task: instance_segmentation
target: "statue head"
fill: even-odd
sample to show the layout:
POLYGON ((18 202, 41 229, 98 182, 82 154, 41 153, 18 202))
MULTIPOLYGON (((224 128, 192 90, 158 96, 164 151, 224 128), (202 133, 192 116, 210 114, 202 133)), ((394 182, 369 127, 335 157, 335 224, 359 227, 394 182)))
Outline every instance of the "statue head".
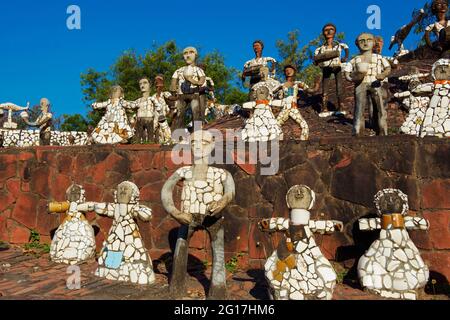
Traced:
POLYGON ((191 65, 195 64, 196 60, 198 56, 198 52, 196 48, 192 47, 188 47, 183 50, 183 57, 186 64, 191 65))
POLYGON ((42 98, 40 101, 40 105, 42 113, 43 112, 48 112, 50 107, 50 102, 47 98, 42 98))
POLYGON ((124 97, 124 91, 122 87, 118 85, 114 85, 116 86, 112 86, 110 93, 110 98, 113 99, 120 99, 124 97))
POLYGON ((408 198, 406 194, 404 194, 401 190, 397 189, 385 189, 378 192, 375 196, 374 201, 377 211, 378 215, 395 214, 399 214, 406 215, 409 210, 408 202, 408 198))
POLYGON ((322 32, 322 33, 326 40, 330 39, 334 39, 334 38, 336 34, 337 30, 336 26, 332 23, 328 23, 323 27, 322 32))
POLYGON ((356 43, 355 41, 356 46, 360 49, 361 53, 370 52, 372 52, 375 44, 375 40, 374 35, 373 35, 369 33, 361 33, 357 38, 356 43))
POLYGON ((157 88, 164 88, 164 76, 161 74, 160 74, 156 76, 154 81, 156 89, 157 88))
POLYGON ((115 202, 121 204, 137 204, 139 201, 140 192, 138 187, 133 183, 128 181, 126 181, 119 184, 116 191, 114 193, 115 202))
POLYGON ((215 144, 213 136, 210 132, 203 130, 197 130, 192 133, 190 137, 191 149, 195 161, 202 160, 206 160, 212 152, 214 150, 215 144))
POLYGON ((85 191, 82 186, 75 184, 73 184, 67 189, 66 194, 67 200, 70 202, 82 203, 85 202, 85 191))
POLYGON ((309 188, 308 186, 304 185, 297 185, 290 188, 286 196, 286 201, 289 209, 298 209, 311 210, 315 203, 315 195, 314 191, 309 188))
POLYGON ((293 65, 289 64, 284 67, 284 74, 286 78, 291 77, 295 77, 297 72, 297 68, 293 65))
POLYGON ((255 40, 253 43, 253 49, 256 55, 261 56, 264 49, 264 44, 262 40, 255 40))
POLYGON ((269 87, 268 87, 266 83, 262 82, 260 82, 258 83, 252 87, 251 93, 251 97, 253 101, 260 100, 269 100, 271 96, 271 92, 269 87))
POLYGON ((142 93, 145 93, 150 92, 151 85, 150 80, 146 77, 142 77, 139 81, 139 86, 142 93))
POLYGON ((450 80, 450 60, 448 59, 440 59, 434 63, 432 70, 432 75, 435 81, 436 80, 450 80))
POLYGON ((384 46, 384 41, 383 37, 379 36, 375 36, 377 37, 374 37, 374 42, 373 53, 380 54, 381 54, 384 46))
POLYGON ((437 17, 439 17, 441 15, 446 15, 448 10, 448 4, 447 0, 434 0, 432 4, 432 13, 437 17))

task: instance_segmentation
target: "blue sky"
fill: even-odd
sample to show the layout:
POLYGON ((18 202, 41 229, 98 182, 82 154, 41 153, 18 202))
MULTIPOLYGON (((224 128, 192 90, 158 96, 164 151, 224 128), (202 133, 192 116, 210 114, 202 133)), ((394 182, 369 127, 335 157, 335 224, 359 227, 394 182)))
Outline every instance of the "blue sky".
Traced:
MULTIPOLYGON (((384 36, 386 43, 397 29, 410 20, 413 9, 422 7, 426 0, 340 0, 304 1, 294 0, 272 1, 263 0, 255 1, 239 0, 217 1, 212 0, 182 1, 178 0, 164 1, 132 0, 125 1, 109 0, 18 0, 0 2, 0 89, 0 102, 13 102, 24 106, 28 100, 32 105, 37 104, 41 97, 49 97, 55 115, 79 113, 85 114, 88 109, 82 101, 80 74, 91 68, 105 72, 122 52, 131 49, 141 52, 151 47, 153 43, 161 44, 174 38, 180 46, 194 45, 200 47, 203 53, 216 49, 224 55, 228 65, 241 69, 245 61, 253 57, 252 42, 257 38, 265 41, 265 55, 277 58, 276 39, 285 39, 288 32, 294 29, 300 29, 302 45, 316 37, 325 23, 334 22, 340 31, 344 32, 352 54, 357 52, 353 41, 360 32, 368 31, 366 23, 369 15, 365 12, 370 5, 377 5, 381 8, 382 28, 371 32, 384 36), (73 4, 81 8, 81 30, 68 30, 66 26, 67 7, 73 4)), ((414 48, 419 40, 417 36, 411 34, 405 44, 408 49, 414 48)), ((386 46, 384 54, 391 54, 386 46)))

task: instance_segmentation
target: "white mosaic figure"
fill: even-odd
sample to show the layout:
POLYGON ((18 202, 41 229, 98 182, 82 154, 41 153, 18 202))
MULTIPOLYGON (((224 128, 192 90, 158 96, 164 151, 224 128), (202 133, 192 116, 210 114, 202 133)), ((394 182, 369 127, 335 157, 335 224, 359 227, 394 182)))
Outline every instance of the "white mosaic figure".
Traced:
POLYGON ((226 170, 209 166, 209 158, 215 146, 213 136, 207 131, 194 131, 190 138, 191 148, 193 159, 193 165, 180 168, 166 182, 161 193, 161 197, 164 208, 171 216, 181 224, 179 231, 174 257, 172 276, 170 284, 170 292, 176 296, 183 296, 186 291, 186 279, 189 243, 195 231, 203 229, 209 234, 213 258, 210 288, 208 294, 208 299, 222 300, 226 298, 226 277, 224 243, 224 221, 223 210, 235 197, 235 185, 232 175, 226 170), (176 208, 173 199, 173 189, 181 180, 183 184, 180 209, 176 208))
POLYGON ((409 209, 407 196, 398 189, 386 189, 379 192, 375 197, 375 203, 378 214, 382 218, 359 219, 359 230, 366 231, 381 229, 380 238, 373 243, 365 254, 360 258, 357 269, 361 285, 369 291, 387 298, 404 299, 409 299, 413 300, 417 298, 416 290, 425 287, 429 277, 429 270, 422 259, 417 248, 410 238, 407 229, 414 230, 428 230, 429 222, 423 218, 407 216, 409 209))
POLYGON ((254 101, 245 103, 243 106, 244 109, 253 109, 253 113, 250 118, 245 121, 245 126, 241 133, 242 140, 250 142, 278 140, 282 135, 282 130, 277 120, 274 115, 270 106, 272 102, 270 99, 271 97, 271 88, 264 82, 260 82, 252 87, 252 94, 254 101))
POLYGON ((269 258, 265 265, 265 275, 270 285, 272 297, 276 300, 331 300, 336 283, 337 276, 330 262, 324 257, 313 236, 313 232, 324 234, 343 230, 342 222, 333 220, 323 221, 316 221, 310 220, 310 212, 315 202, 315 194, 309 187, 302 185, 291 187, 286 197, 290 213, 290 219, 280 218, 264 219, 259 224, 261 231, 276 232, 285 232, 286 239, 280 242, 277 249, 269 258))
POLYGON ((408 82, 409 91, 401 92, 394 94, 395 98, 402 100, 402 104, 406 106, 409 110, 408 116, 405 121, 401 126, 400 131, 405 134, 412 135, 420 137, 421 136, 423 120, 425 116, 426 111, 430 103, 430 94, 420 95, 413 91, 421 84, 420 78, 427 77, 429 74, 416 73, 411 75, 400 77, 399 80, 408 82))
POLYGON ((49 203, 49 212, 54 213, 66 213, 67 215, 64 221, 56 231, 52 240, 50 248, 50 257, 53 262, 74 265, 82 263, 94 257, 96 246, 94 230, 87 220, 82 212, 78 211, 78 205, 85 202, 85 191, 81 186, 73 184, 69 187, 66 192, 68 202, 58 203, 49 203))
POLYGON ((112 86, 110 99, 105 102, 97 102, 92 104, 93 109, 97 110, 102 109, 106 109, 106 112, 92 133, 92 138, 95 143, 100 144, 110 144, 127 143, 134 135, 134 131, 129 124, 125 109, 132 109, 136 107, 134 103, 124 100, 124 94, 123 89, 119 86, 112 86))
POLYGON ((418 119, 418 123, 421 125, 420 136, 423 137, 427 136, 448 137, 450 136, 450 59, 440 59, 433 65, 432 74, 434 81, 434 83, 421 84, 413 90, 413 94, 417 94, 421 95, 426 94, 432 94, 432 97, 428 107, 425 112, 422 119, 418 119))
POLYGON ((139 197, 140 193, 138 187, 133 183, 126 181, 118 185, 117 190, 114 195, 115 203, 99 203, 89 202, 81 206, 82 211, 94 211, 98 214, 107 216, 114 219, 113 223, 108 236, 104 243, 98 262, 98 267, 95 272, 96 276, 103 277, 112 280, 128 282, 143 285, 150 285, 154 283, 155 277, 153 270, 152 261, 147 250, 144 246, 138 226, 135 220, 137 217, 143 221, 150 221, 152 214, 151 209, 145 206, 139 204, 139 197))

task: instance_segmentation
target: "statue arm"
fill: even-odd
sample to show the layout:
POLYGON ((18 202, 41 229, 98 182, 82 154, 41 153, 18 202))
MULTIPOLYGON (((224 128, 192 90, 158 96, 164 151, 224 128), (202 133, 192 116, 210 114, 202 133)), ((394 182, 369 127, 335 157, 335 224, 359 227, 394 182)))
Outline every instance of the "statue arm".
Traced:
POLYGON ((427 84, 421 84, 416 87, 413 91, 413 93, 421 94, 428 93, 432 93, 434 89, 434 84, 430 83, 425 83, 427 84))
POLYGON ((110 217, 114 217, 114 204, 104 203, 91 202, 88 202, 80 204, 76 207, 79 212, 94 212, 99 215, 102 215, 110 217))
POLYGON ((209 208, 208 208, 212 215, 216 215, 218 214, 234 199, 235 195, 235 184, 234 180, 232 176, 228 171, 226 174, 226 178, 224 182, 224 195, 219 201, 210 203, 209 208))
POLYGON ((310 220, 309 225, 309 227, 313 233, 326 234, 331 234, 337 231, 342 232, 343 228, 343 224, 341 221, 333 220, 310 220))
POLYGON ((94 110, 103 109, 107 107, 111 102, 111 101, 109 98, 107 101, 103 102, 94 102, 92 105, 92 106, 94 110))
POLYGON ((387 78, 391 73, 392 69, 391 65, 387 59, 383 58, 382 57, 382 62, 384 69, 381 73, 377 75, 377 79, 381 81, 387 78))
POLYGON ((363 219, 359 219, 359 229, 362 231, 370 231, 377 230, 381 229, 381 219, 379 218, 361 218, 363 219))
POLYGON ((424 218, 418 217, 406 216, 405 219, 405 227, 409 230, 421 230, 425 231, 429 229, 430 225, 429 221, 424 218))
POLYGON ((148 207, 143 205, 136 205, 133 209, 133 216, 140 219, 145 222, 150 221, 150 220, 152 217, 152 212, 151 208, 148 207))
POLYGON ((264 219, 262 220, 258 223, 258 227, 261 231, 266 232, 280 232, 287 231, 289 228, 289 219, 283 218, 273 218, 269 219, 264 219))
POLYGON ((164 209, 173 217, 177 217, 180 213, 180 209, 179 211, 175 206, 173 198, 173 192, 174 188, 178 182, 182 180, 182 178, 178 173, 174 173, 165 183, 161 192, 161 198, 164 209))
POLYGON ((170 90, 171 93, 176 93, 178 90, 178 78, 174 77, 173 77, 171 81, 170 90))

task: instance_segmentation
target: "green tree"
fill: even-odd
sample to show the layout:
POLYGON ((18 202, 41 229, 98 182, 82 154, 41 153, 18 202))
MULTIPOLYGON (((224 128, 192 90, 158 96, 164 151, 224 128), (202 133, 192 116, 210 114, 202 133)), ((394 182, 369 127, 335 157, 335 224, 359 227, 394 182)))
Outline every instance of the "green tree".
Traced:
POLYGON ((70 115, 64 114, 62 117, 61 131, 77 131, 86 132, 88 129, 88 120, 85 119, 82 115, 78 114, 70 115))

